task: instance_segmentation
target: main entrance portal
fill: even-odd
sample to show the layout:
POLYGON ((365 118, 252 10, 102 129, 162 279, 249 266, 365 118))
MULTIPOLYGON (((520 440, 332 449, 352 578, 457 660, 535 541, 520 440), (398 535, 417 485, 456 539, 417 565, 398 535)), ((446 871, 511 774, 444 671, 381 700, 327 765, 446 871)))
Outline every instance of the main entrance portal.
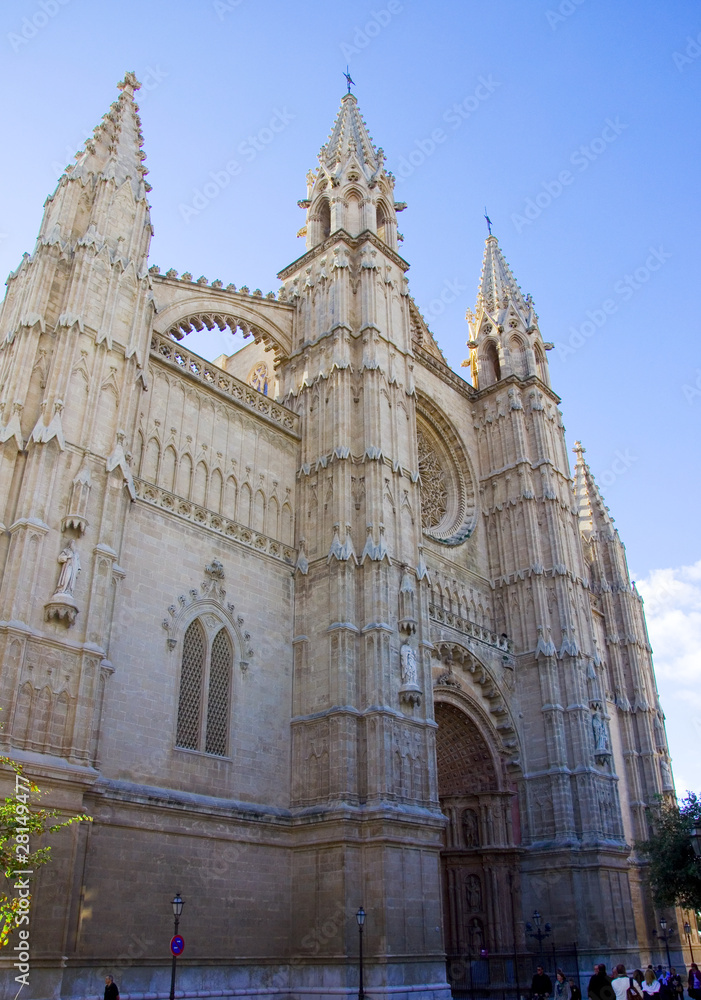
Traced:
POLYGON ((518 983, 516 955, 523 952, 523 926, 520 912, 518 807, 515 792, 508 782, 497 749, 498 736, 489 732, 489 725, 454 703, 436 701, 438 782, 441 807, 448 820, 442 859, 444 920, 449 981, 456 992, 489 986, 496 990, 518 983))

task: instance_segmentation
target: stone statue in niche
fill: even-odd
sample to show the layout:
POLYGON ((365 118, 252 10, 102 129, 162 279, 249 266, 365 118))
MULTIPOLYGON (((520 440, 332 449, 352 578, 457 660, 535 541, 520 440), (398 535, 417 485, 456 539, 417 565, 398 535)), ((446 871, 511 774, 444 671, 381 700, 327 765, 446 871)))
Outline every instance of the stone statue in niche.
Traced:
POLYGON ((470 912, 479 912, 482 908, 482 897, 481 882, 478 876, 474 874, 467 875, 465 884, 467 905, 470 912))
POLYGON ((73 595, 75 585, 81 568, 79 555, 76 547, 75 540, 71 539, 68 544, 61 552, 58 557, 58 561, 61 566, 55 593, 73 595))
POLYGON ((597 710, 592 717, 592 724, 595 742, 595 754, 610 754, 610 749, 608 735, 606 731, 605 721, 601 712, 597 710))
POLYGON ((413 709, 414 705, 420 705, 422 693, 418 683, 418 672, 416 652, 407 642, 400 647, 400 664, 402 685, 399 690, 400 701, 405 703, 413 709))
POLYGON ((418 686, 418 679, 416 655, 413 649, 408 643, 404 643, 401 648, 400 652, 401 662, 401 675, 403 685, 411 685, 418 686))
POLYGON ((659 712, 656 712, 653 720, 656 748, 664 750, 666 746, 666 742, 663 728, 659 712))
POLYGON ((669 763, 664 758, 660 758, 660 766, 663 790, 668 791, 674 790, 674 786, 671 769, 669 763))
POLYGON ((466 848, 474 848, 479 847, 480 841, 478 819, 476 812, 472 809, 465 809, 462 817, 463 833, 466 848))
POLYGON ((479 955, 484 947, 484 930, 481 922, 478 918, 474 918, 470 921, 469 928, 470 953, 473 955, 479 955))
POLYGON ((45 616, 47 621, 55 618, 70 626, 74 623, 78 612, 78 607, 73 595, 78 576, 81 568, 79 555, 76 546, 75 539, 72 538, 60 553, 57 561, 61 566, 55 592, 45 607, 45 616))

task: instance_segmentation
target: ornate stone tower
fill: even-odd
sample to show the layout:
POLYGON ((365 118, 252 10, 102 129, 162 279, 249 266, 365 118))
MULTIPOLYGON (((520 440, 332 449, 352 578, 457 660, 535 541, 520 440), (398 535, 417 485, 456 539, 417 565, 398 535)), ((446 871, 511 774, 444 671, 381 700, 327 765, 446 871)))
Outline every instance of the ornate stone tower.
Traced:
MULTIPOLYGON (((293 349, 279 370, 283 402, 299 413, 302 428, 298 507, 299 557, 295 582, 292 808, 304 810, 306 847, 296 853, 293 906, 324 919, 344 899, 349 913, 362 904, 374 914, 366 929, 371 962, 377 962, 378 987, 400 973, 406 982, 441 982, 440 886, 439 851, 444 820, 437 806, 425 572, 422 557, 411 330, 404 261, 397 253, 394 178, 384 170, 382 150, 374 148, 353 95, 345 95, 329 140, 320 152, 318 170, 308 175, 306 254, 280 273, 286 297, 296 305, 293 349), (333 833, 334 844, 322 853, 308 842, 313 828, 313 839, 333 833), (419 920, 409 915, 421 899, 419 920)), ((329 939, 323 950, 329 954, 355 948, 356 927, 345 925, 346 940, 329 939)))
POLYGON ((135 78, 128 73, 120 87, 121 93, 47 201, 36 249, 10 277, 2 312, 0 480, 11 487, 3 493, 0 515, 8 530, 2 537, 4 571, 0 593, 0 618, 11 624, 0 635, 3 659, 18 669, 4 671, 0 698, 8 713, 1 740, 61 756, 82 768, 97 765, 97 738, 103 685, 112 668, 109 658, 111 622, 118 585, 123 573, 118 563, 124 513, 134 492, 125 444, 146 379, 147 332, 152 308, 146 265, 151 229, 139 115, 134 100, 135 78), (77 574, 82 573, 80 602, 76 596, 77 574))
POLYGON ((476 312, 469 316, 473 367, 479 392, 475 410, 490 579, 495 590, 496 628, 512 637, 517 654, 517 690, 523 719, 521 809, 525 817, 524 842, 529 848, 522 862, 524 907, 549 911, 562 940, 586 940, 593 953, 611 944, 623 951, 634 948, 636 933, 631 913, 626 846, 606 708, 602 695, 602 667, 592 625, 589 572, 583 556, 558 397, 550 390, 545 350, 531 298, 523 296, 503 258, 496 237, 488 237, 476 312), (613 926, 601 911, 600 899, 610 898, 620 918, 613 926))
MULTIPOLYGON (((674 789, 663 715, 656 684, 641 597, 630 581, 624 546, 584 457, 585 449, 576 441, 575 497, 589 578, 594 631, 597 709, 609 722, 615 773, 621 777, 622 818, 626 841, 630 844, 649 836, 646 808, 659 795, 672 796, 674 789)), ((630 880, 639 942, 653 943, 654 922, 649 921, 652 908, 648 886, 642 877, 639 860, 634 852, 631 857, 630 880)))

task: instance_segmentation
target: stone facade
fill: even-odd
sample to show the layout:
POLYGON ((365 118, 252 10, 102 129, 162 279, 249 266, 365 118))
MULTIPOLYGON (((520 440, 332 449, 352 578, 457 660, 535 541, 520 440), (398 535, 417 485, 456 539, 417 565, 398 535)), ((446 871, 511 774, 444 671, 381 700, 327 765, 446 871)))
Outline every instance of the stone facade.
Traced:
MULTIPOLYGON (((524 972, 532 946, 523 924, 536 906, 557 927, 559 941, 577 941, 583 961, 651 955, 655 917, 632 841, 646 834, 645 810, 653 795, 672 792, 669 759, 640 598, 629 582, 624 551, 579 447, 573 480, 537 315, 513 278, 494 236, 487 238, 476 311, 469 314, 471 384, 450 370, 409 293, 391 172, 370 139, 353 95, 346 95, 316 171, 307 176, 305 254, 280 272, 281 292, 268 296, 146 266, 151 228, 134 76, 127 74, 114 104, 48 200, 35 252, 11 275, 0 319, 0 557, 0 695, 3 749, 24 763, 59 809, 90 812, 95 821, 62 834, 32 899, 33 997, 92 996, 106 970, 134 997, 164 992, 168 986, 170 899, 177 889, 186 900, 178 984, 189 995, 334 996, 354 989, 358 935, 354 911, 364 905, 367 980, 371 993, 445 999, 481 951, 524 972), (241 331, 252 343, 231 357, 207 363, 181 345, 186 333, 206 326, 241 331)), ((7 958, 5 996, 16 992, 7 958)))

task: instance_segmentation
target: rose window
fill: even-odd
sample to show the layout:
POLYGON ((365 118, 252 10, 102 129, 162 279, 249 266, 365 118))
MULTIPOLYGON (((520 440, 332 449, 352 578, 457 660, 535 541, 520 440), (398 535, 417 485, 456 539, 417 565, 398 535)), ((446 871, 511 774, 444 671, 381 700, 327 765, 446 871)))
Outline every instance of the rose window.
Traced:
POLYGON ((442 544, 452 546, 461 544, 469 538, 475 528, 477 517, 475 478, 465 447, 459 435, 433 401, 422 395, 417 397, 417 444, 422 526, 425 535, 442 544))

